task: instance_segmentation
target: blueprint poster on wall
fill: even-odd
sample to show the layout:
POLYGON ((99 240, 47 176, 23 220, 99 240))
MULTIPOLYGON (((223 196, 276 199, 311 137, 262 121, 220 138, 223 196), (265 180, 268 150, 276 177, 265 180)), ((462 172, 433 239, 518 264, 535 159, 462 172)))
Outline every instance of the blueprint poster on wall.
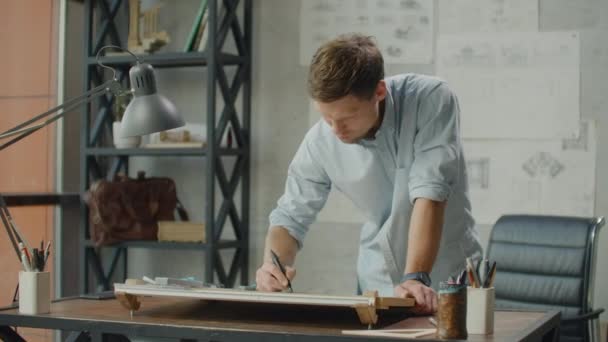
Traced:
POLYGON ((595 203, 596 135, 594 121, 582 121, 580 129, 580 134, 578 138, 551 141, 507 140, 481 140, 467 139, 463 141, 467 163, 470 194, 474 217, 479 224, 493 224, 503 214, 541 214, 552 215, 593 216, 595 203))
POLYGON ((579 34, 575 32, 542 32, 508 33, 443 35, 439 37, 437 52, 437 76, 446 79, 460 100, 462 126, 461 131, 464 138, 513 139, 559 139, 577 137, 580 117, 580 70, 580 51, 579 34))
POLYGON ((322 43, 333 38, 339 34, 354 32, 364 33, 375 37, 382 52, 386 64, 427 64, 432 63, 434 22, 433 15, 433 0, 307 0, 301 1, 300 22, 300 65, 308 65, 314 53, 322 43))
POLYGON ((539 2, 530 0, 485 0, 481 1, 477 0, 440 0, 437 10, 439 14, 439 33, 489 32, 496 32, 511 31, 515 32, 524 31, 538 31, 539 27, 539 2))

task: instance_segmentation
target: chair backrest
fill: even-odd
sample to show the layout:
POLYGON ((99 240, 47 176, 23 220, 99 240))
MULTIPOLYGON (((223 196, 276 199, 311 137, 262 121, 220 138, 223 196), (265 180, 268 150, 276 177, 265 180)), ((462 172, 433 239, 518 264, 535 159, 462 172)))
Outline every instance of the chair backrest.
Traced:
MULTIPOLYGON (((593 288, 595 269, 597 234, 604 222, 604 218, 589 218, 523 215, 508 215, 500 218, 493 227, 488 247, 488 260, 497 262, 497 271, 494 284, 496 292, 496 307, 504 309, 538 309, 543 310, 552 309, 561 310, 563 319, 592 311, 593 288)), ((585 321, 566 325, 562 324, 561 333, 564 337, 576 336, 588 341, 589 329, 585 321)))

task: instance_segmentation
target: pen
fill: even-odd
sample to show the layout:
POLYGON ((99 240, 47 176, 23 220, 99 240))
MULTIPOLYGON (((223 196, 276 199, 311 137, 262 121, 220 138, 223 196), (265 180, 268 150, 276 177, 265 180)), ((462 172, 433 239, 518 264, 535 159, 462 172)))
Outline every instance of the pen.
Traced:
POLYGON ((32 270, 32 271, 39 272, 40 270, 41 265, 39 263, 39 253, 37 248, 34 248, 32 252, 31 262, 32 270))
POLYGON ((48 259, 50 252, 50 248, 51 244, 50 240, 47 244, 47 245, 44 252, 44 262, 46 263, 48 259))
POLYGON ((288 283, 288 287, 291 293, 292 292, 293 294, 293 287, 292 289, 291 283, 282 264, 281 264, 279 259, 275 252, 271 250, 271 254, 272 260, 275 265, 275 266, 279 267, 279 268, 282 273, 286 278, 288 283))
POLYGON ((457 278, 457 284, 459 284, 461 285, 465 283, 465 281, 467 273, 467 268, 463 269, 457 278))
POLYGON ((29 256, 29 254, 23 243, 19 243, 19 247, 21 256, 21 260, 24 267, 25 271, 31 271, 31 264, 29 256))
POLYGON ((473 263, 470 257, 467 257, 466 260, 467 266, 469 269, 470 274, 469 277, 472 278, 472 282, 471 284, 472 286, 477 288, 481 286, 479 282, 479 279, 477 275, 476 269, 473 265, 473 263))
POLYGON ((495 277, 496 271, 496 262, 493 262, 492 266, 490 269, 486 278, 486 282, 485 280, 484 285, 485 288, 489 288, 492 287, 495 277))

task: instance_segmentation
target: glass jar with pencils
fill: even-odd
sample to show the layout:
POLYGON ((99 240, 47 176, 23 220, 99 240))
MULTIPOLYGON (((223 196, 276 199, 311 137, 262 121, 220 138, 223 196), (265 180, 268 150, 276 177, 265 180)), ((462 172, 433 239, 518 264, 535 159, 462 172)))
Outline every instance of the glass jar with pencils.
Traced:
POLYGON ((437 325, 437 334, 440 339, 466 339, 468 335, 467 330, 467 288, 465 284, 450 282, 441 282, 439 287, 438 296, 437 325))

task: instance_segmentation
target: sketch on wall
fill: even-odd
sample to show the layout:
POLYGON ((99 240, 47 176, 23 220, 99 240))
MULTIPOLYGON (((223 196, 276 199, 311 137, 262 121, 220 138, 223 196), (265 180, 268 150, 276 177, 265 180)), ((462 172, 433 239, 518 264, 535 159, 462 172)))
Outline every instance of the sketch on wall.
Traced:
POLYGON ((477 187, 481 189, 487 189, 489 186, 489 176, 490 158, 484 157, 477 159, 471 159, 467 160, 469 186, 473 187, 477 187))
POLYGON ((570 138, 577 135, 580 120, 579 99, 579 64, 580 56, 579 35, 575 32, 530 32, 526 33, 508 33, 443 35, 439 37, 437 52, 437 75, 447 81, 458 96, 461 110, 461 135, 466 138, 515 139, 555 139, 570 138))
POLYGON ((578 150, 587 151, 589 147, 588 142, 589 144, 589 129, 590 121, 581 121, 579 131, 579 136, 574 138, 562 140, 562 150, 578 150))
POLYGON ((593 216, 595 204, 595 182, 596 140, 595 127, 592 121, 584 121, 581 125, 581 135, 575 139, 544 141, 518 140, 488 140, 464 139, 464 146, 470 182, 470 193, 474 217, 479 224, 492 224, 503 214, 532 214, 593 216))
POLYGON ((539 27, 538 16, 539 18, 539 5, 537 1, 525 0, 485 0, 481 1, 477 0, 440 0, 438 4, 439 22, 439 33, 489 32, 512 31, 538 31, 539 27))
POLYGON ((314 53, 322 43, 333 38, 339 34, 353 32, 363 33, 375 37, 387 64, 428 64, 432 62, 434 21, 433 0, 358 0, 354 1, 346 0, 308 0, 301 1, 300 22, 300 65, 308 65, 314 53))
POLYGON ((606 40, 606 31, 594 30, 580 31, 581 43, 581 116, 586 117, 600 119, 606 115, 605 111, 608 106, 608 98, 605 85, 608 78, 608 44, 599 44, 597 43, 606 40))
POLYGON ((583 1, 561 0, 540 0, 540 6, 542 10, 540 17, 541 24, 544 30, 576 30, 592 28, 606 28, 606 15, 608 8, 608 3, 604 0, 587 0, 583 1), (600 8, 604 5, 604 11, 600 8))

